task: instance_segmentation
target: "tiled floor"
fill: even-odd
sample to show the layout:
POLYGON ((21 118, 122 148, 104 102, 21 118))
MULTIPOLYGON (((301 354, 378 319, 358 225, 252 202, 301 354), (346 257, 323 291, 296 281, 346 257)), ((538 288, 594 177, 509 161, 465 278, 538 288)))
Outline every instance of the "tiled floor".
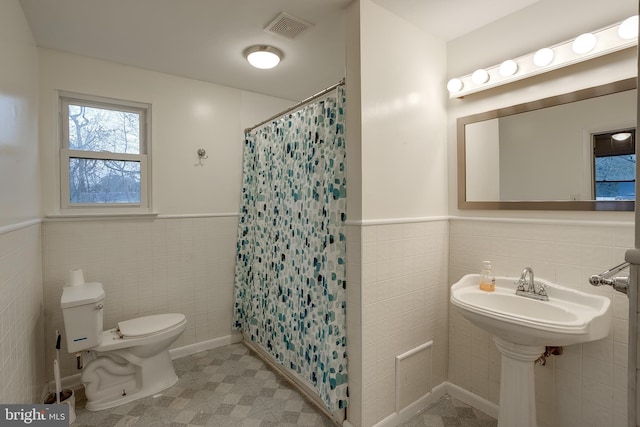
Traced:
POLYGON ((97 426, 103 427, 148 426, 190 427, 195 426, 245 426, 249 427, 292 426, 335 426, 330 420, 319 412, 285 381, 279 377, 242 344, 234 344, 174 360, 174 364, 179 380, 174 386, 166 390, 159 396, 145 398, 107 410, 99 411, 88 411, 80 408, 84 403, 79 399, 74 427, 97 426))
MULTIPOLYGON (((147 426, 189 427, 198 426, 278 427, 297 426, 336 426, 330 420, 309 403, 285 381, 278 376, 242 344, 234 344, 174 360, 174 364, 179 380, 175 385, 156 396, 152 396, 103 411, 85 411, 82 396, 78 397, 74 427, 100 426, 104 427, 147 426)), ((496 427, 497 421, 485 414, 445 394, 434 406, 403 423, 401 427, 496 427)))
POLYGON ((399 426, 402 427, 497 427, 497 420, 476 409, 469 406, 450 396, 445 395, 434 405, 425 411, 418 414, 399 426))

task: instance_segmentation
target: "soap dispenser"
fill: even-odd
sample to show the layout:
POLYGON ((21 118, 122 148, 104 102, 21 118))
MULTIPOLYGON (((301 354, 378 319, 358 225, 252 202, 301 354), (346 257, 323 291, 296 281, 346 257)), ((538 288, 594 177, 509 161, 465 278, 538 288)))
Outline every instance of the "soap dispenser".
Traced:
POLYGON ((493 275, 491 261, 483 261, 483 267, 480 274, 480 282, 479 286, 481 290, 489 292, 493 292, 495 289, 495 278, 493 275))

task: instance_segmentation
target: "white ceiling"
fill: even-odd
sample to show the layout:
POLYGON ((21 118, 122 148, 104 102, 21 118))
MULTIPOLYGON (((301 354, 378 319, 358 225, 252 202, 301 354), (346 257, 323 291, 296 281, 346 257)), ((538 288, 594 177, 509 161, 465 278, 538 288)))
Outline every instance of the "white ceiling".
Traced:
MULTIPOLYGON (((352 0, 20 0, 38 46, 65 51, 165 73, 294 100, 303 99, 340 80, 344 75, 345 42, 343 9, 352 0), (270 44, 282 50, 285 56, 280 65, 273 70, 258 70, 249 66, 242 55, 244 48, 255 44, 270 44), (265 32, 265 28, 281 11, 313 23, 313 27, 292 40, 265 32)), ((536 0, 375 0, 373 1, 443 40, 455 38, 537 1, 536 0), (461 10, 469 11, 461 17, 461 10)))
POLYGON ((540 0, 372 0, 377 4, 398 15, 419 28, 444 40, 448 41, 459 37, 539 1, 540 0))

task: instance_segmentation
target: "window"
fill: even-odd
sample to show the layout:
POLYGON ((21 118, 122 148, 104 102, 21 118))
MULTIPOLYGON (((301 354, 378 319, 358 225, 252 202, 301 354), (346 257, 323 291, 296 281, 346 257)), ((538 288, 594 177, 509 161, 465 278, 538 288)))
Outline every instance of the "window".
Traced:
POLYGON ((626 129, 593 135, 593 146, 594 190, 595 200, 635 200, 635 174, 636 166, 635 143, 635 129, 626 129))
POLYGON ((148 211, 150 207, 149 198, 150 175, 148 166, 150 149, 149 132, 150 105, 79 95, 60 94, 62 144, 60 153, 61 187, 61 209, 71 209, 122 208, 121 211, 148 211))

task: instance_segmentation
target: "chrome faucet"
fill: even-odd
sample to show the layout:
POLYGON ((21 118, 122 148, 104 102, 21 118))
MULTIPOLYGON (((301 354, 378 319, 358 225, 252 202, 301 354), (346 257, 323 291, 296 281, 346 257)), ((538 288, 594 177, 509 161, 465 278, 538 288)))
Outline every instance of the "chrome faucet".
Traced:
POLYGON ((534 277, 534 273, 531 267, 525 267, 522 272, 520 278, 517 282, 516 294, 522 296, 544 301, 548 301, 547 288, 543 283, 536 283, 534 277))

